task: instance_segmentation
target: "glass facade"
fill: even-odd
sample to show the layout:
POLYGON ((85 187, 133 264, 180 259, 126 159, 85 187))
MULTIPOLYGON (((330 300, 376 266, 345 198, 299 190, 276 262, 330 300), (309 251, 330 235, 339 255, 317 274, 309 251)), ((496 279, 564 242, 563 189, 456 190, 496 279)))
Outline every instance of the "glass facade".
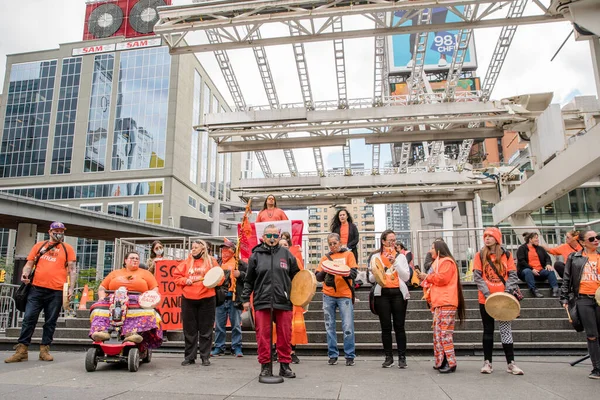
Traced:
MULTIPOLYGON (((219 200, 225 200, 225 192, 224 171, 226 167, 224 163, 225 163, 225 158, 223 153, 219 153, 221 154, 218 154, 218 166, 219 164, 218 173, 218 196, 219 200)), ((216 144, 215 142, 215 146, 216 148, 216 144)))
POLYGON ((143 49, 121 53, 120 58, 117 99, 112 157, 112 170, 134 170, 154 168, 160 168, 164 165, 166 145, 169 81, 171 58, 166 47, 143 49))
POLYGON ((99 241, 94 239, 78 238, 77 249, 77 255, 79 271, 78 276, 79 285, 94 281, 96 280, 96 273, 98 257, 98 251, 99 241))
POLYGON ((2 189, 0 191, 22 196, 35 198, 41 200, 57 200, 114 197, 135 196, 158 195, 163 194, 163 180, 158 180, 154 181, 138 181, 133 183, 129 182, 103 183, 95 184, 66 186, 62 185, 58 186, 49 186, 30 188, 2 189), (134 192, 128 191, 133 184, 138 190, 134 192))
POLYGON ((214 140, 210 140, 210 183, 211 181, 210 188, 210 196, 216 197, 217 177, 217 169, 220 169, 217 162, 217 145, 214 140))
POLYGON ((6 258, 8 255, 8 246, 9 232, 10 230, 6 228, 0 228, 0 258, 6 258))
POLYGON ((10 74, 6 105, 6 113, 0 151, 0 177, 18 177, 43 175, 44 171, 50 123, 57 63, 56 59, 44 61, 12 65, 10 74))
POLYGON ((122 217, 133 218, 133 204, 131 203, 124 203, 122 204, 109 204, 107 210, 108 214, 114 215, 122 217))
POLYGON ((231 192, 232 170, 232 154, 228 152, 225 156, 225 160, 224 167, 226 169, 225 174, 225 200, 230 202, 231 198, 231 192))
POLYGON ((200 108, 201 98, 201 88, 202 80, 198 71, 195 71, 194 79, 193 98, 192 121, 191 143, 190 166, 190 181, 195 184, 198 184, 198 161, 199 139, 199 132, 192 127, 200 124, 200 116, 201 112, 200 108))
POLYGON ((105 250, 104 252, 103 277, 105 277, 113 270, 114 254, 114 250, 115 246, 114 242, 105 242, 105 250))
POLYGON ((138 205, 138 219, 145 222, 157 224, 162 224, 162 210, 163 202, 140 202, 138 205))
POLYGON ((101 172, 105 170, 109 121, 114 65, 114 54, 102 54, 95 56, 91 90, 90 107, 88 121, 84 167, 84 172, 101 172))
MULTIPOLYGON (((200 173, 201 187, 204 191, 208 191, 208 170, 209 166, 208 162, 209 146, 209 138, 207 132, 202 132, 201 137, 201 156, 200 173)), ((211 94, 209 86, 205 82, 203 88, 203 104, 202 115, 210 113, 210 106, 211 94)))
POLYGON ((58 96, 58 104, 54 134, 54 142, 51 167, 51 174, 66 174, 71 172, 71 164, 73 148, 73 143, 75 131, 76 114, 79 95, 79 91, 82 61, 81 57, 63 59, 60 84, 60 88, 58 96))

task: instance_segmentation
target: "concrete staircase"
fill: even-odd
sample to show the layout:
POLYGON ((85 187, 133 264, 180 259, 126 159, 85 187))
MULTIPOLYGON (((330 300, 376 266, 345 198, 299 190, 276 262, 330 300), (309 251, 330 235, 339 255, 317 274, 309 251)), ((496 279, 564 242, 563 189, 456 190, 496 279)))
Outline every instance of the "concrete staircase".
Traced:
MULTIPOLYGON (((515 351, 519 353, 556 354, 586 354, 585 334, 575 332, 570 326, 565 312, 556 298, 551 298, 549 288, 541 286, 541 292, 548 297, 540 299, 533 298, 523 285, 522 290, 526 297, 521 304, 522 308, 521 317, 513 322, 513 335, 515 343, 515 351)), ((409 302, 406 325, 409 351, 413 353, 431 353, 432 346, 431 312, 427 309, 420 290, 411 291, 412 298, 409 302)), ((454 337, 456 349, 462 354, 481 354, 482 327, 477 298, 477 290, 475 284, 465 283, 463 289, 467 304, 467 318, 463 325, 457 325, 454 337)), ((357 291, 357 301, 355 305, 355 329, 357 350, 362 354, 370 353, 380 354, 382 350, 379 318, 370 312, 368 304, 368 288, 362 288, 357 291)), ((89 346, 89 311, 77 311, 76 317, 60 319, 55 334, 53 348, 83 349, 89 346)), ((303 354, 322 354, 327 347, 322 308, 322 293, 318 291, 309 307, 309 311, 304 314, 310 344, 298 346, 298 353, 303 354)), ((164 351, 183 351, 183 336, 181 332, 174 331, 167 334, 168 341, 160 348, 164 351)), ((15 344, 20 332, 20 328, 8 328, 5 337, 0 337, 0 348, 6 349, 15 344)), ((255 332, 246 330, 243 334, 244 351, 252 354, 256 350, 255 332)), ((33 344, 40 343, 43 320, 34 333, 33 344)), ((342 349, 341 323, 338 319, 338 344, 342 349)), ((496 347, 500 347, 500 334, 496 332, 495 341, 496 347)))

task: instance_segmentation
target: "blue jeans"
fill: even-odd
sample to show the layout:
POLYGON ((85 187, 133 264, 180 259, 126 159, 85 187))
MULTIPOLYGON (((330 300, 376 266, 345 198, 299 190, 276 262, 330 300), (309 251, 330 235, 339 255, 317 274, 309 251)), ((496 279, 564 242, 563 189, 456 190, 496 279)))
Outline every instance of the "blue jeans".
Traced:
POLYGON ((236 349, 241 351, 242 347, 241 311, 235 307, 230 297, 229 296, 221 306, 216 307, 215 341, 214 348, 225 351, 226 333, 226 325, 228 315, 231 325, 231 336, 232 340, 231 349, 234 353, 236 349))
POLYGON ((339 298, 333 297, 323 294, 323 307, 328 348, 328 356, 331 358, 336 358, 340 355, 337 346, 336 323, 336 308, 339 309, 342 321, 343 339, 345 359, 355 359, 355 336, 354 329, 353 308, 352 299, 348 298, 339 298))
POLYGON ((23 320, 22 327, 18 343, 29 346, 36 326, 38 321, 40 312, 44 310, 45 322, 43 326, 42 345, 51 345, 58 318, 61 310, 62 302, 62 290, 54 290, 40 287, 32 286, 27 299, 26 309, 23 320))
POLYGON ((532 290, 536 289, 535 281, 543 281, 547 279, 552 289, 553 288, 557 288, 558 286, 556 275, 554 271, 550 271, 543 269, 539 272, 539 276, 535 276, 530 268, 523 269, 518 275, 520 279, 525 281, 530 289, 532 290))

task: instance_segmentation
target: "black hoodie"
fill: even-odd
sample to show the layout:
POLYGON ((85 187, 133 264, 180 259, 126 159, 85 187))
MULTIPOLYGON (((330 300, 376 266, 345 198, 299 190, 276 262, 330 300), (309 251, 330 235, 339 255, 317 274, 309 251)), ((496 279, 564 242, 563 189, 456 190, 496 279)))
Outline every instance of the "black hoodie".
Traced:
POLYGON ((285 310, 291 311, 293 306, 290 300, 291 284, 292 279, 299 271, 296 259, 287 249, 279 246, 272 247, 262 244, 257 246, 253 249, 253 253, 248 262, 248 269, 244 283, 244 288, 242 296, 244 302, 248 302, 252 293, 254 293, 253 304, 255 310, 269 309, 271 306, 271 294, 273 294, 272 304, 274 309, 285 310))

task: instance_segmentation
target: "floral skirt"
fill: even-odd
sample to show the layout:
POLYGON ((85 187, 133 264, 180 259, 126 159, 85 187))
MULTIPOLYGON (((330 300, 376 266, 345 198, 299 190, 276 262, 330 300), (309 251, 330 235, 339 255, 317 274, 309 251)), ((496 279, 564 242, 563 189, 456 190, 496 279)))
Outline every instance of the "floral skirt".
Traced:
MULTIPOLYGON (((142 336, 148 348, 157 348, 161 346, 162 342, 163 334, 161 326, 161 318, 159 313, 152 309, 145 309, 140 307, 138 303, 138 295, 129 295, 129 299, 127 311, 122 327, 122 335, 126 337, 136 333, 142 336)), ((96 332, 107 332, 111 326, 110 319, 110 295, 103 299, 93 304, 90 309, 90 316, 91 326, 89 336, 96 332)))

